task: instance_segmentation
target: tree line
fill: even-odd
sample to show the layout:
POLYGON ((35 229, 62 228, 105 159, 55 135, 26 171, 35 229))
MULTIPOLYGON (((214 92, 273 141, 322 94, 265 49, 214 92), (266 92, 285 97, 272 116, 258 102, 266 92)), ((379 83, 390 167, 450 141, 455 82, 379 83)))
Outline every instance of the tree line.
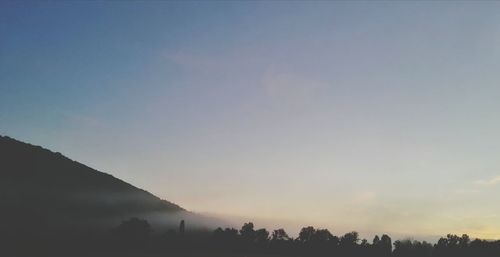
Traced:
POLYGON ((160 251, 194 251, 226 253, 271 254, 278 256, 359 257, 369 256, 374 257, 486 257, 500 256, 500 241, 492 241, 477 239, 472 239, 466 234, 460 236, 451 234, 441 238, 436 243, 407 239, 393 241, 389 235, 377 235, 371 240, 361 239, 358 233, 354 231, 340 236, 333 235, 328 229, 316 228, 309 226, 302 228, 296 238, 290 237, 284 229, 269 231, 264 228, 255 229, 253 222, 244 223, 240 229, 230 228, 218 228, 212 231, 185 231, 185 224, 182 220, 178 230, 171 230, 165 233, 154 235, 147 221, 135 218, 124 222, 112 231, 115 244, 119 249, 131 250, 136 246, 136 250, 145 249, 160 251))

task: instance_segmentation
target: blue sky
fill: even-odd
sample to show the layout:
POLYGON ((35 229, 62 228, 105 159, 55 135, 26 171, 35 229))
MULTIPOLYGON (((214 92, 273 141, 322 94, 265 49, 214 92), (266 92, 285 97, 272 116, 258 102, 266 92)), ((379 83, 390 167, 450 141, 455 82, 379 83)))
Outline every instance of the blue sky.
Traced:
POLYGON ((365 235, 385 233, 426 237, 448 233, 464 233, 489 238, 500 238, 499 207, 491 204, 499 192, 500 112, 500 16, 500 4, 491 2, 164 2, 1 2, 0 7, 0 133, 52 149, 95 168, 112 174, 194 211, 259 219, 262 225, 273 227, 277 219, 291 230, 308 224, 330 228, 336 234, 356 229, 365 235))

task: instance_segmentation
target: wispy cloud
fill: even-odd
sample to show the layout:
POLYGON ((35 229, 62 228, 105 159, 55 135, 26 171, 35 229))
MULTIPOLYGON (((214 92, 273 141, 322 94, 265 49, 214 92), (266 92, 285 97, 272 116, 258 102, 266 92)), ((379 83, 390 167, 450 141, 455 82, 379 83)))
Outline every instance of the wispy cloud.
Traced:
POLYGON ((500 176, 497 176, 490 179, 484 180, 478 180, 474 182, 479 185, 489 186, 493 186, 500 183, 500 176))

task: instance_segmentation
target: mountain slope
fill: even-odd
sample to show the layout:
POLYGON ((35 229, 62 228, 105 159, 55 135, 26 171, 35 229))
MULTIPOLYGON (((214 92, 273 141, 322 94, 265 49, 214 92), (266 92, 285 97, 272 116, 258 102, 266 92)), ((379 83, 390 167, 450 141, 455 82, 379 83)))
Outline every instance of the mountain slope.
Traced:
POLYGON ((13 229, 20 232, 24 229, 43 228, 52 230, 56 228, 68 228, 72 229, 98 227, 108 228, 115 225, 120 221, 134 216, 143 217, 148 217, 155 214, 160 217, 192 215, 177 205, 159 198, 146 191, 135 187, 106 173, 100 172, 63 156, 43 148, 18 141, 8 137, 0 136, 0 229, 6 230, 13 229))

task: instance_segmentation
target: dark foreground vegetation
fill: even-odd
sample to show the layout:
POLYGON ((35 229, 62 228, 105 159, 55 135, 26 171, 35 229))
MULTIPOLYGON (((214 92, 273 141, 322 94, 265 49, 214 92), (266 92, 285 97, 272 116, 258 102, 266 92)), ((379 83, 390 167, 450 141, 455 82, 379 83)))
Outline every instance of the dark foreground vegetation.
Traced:
POLYGON ((495 257, 500 256, 500 241, 491 241, 476 239, 470 239, 468 235, 459 236, 450 234, 439 239, 438 243, 432 244, 425 241, 408 240, 397 240, 393 242, 390 236, 386 235, 376 236, 370 241, 360 238, 357 232, 353 231, 340 236, 335 236, 326 229, 317 229, 311 226, 302 228, 297 238, 292 238, 282 228, 270 232, 265 229, 255 229, 252 222, 246 223, 239 230, 234 228, 218 228, 213 231, 187 230, 182 220, 177 230, 170 230, 160 233, 154 231, 146 220, 133 218, 123 222, 115 228, 105 233, 67 236, 57 236, 41 238, 31 235, 12 241, 2 249, 2 253, 10 253, 10 256, 34 255, 60 256, 77 255, 94 256, 149 256, 302 256, 377 257, 469 257, 495 257))

